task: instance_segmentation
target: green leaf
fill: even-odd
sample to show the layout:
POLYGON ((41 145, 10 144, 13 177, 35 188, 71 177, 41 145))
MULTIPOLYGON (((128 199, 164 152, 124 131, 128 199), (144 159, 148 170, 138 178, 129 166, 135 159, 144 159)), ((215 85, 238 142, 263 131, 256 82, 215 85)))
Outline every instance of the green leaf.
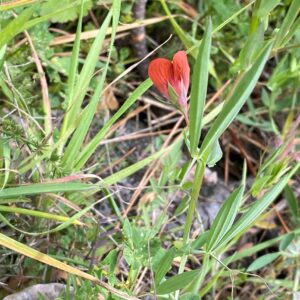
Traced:
MULTIPOLYGON (((109 51, 108 58, 101 76, 96 87, 94 94, 87 107, 84 109, 82 118, 65 152, 64 157, 64 161, 70 169, 75 163, 77 158, 81 147, 85 139, 97 108, 100 96, 102 92, 107 72, 110 59, 113 49, 113 45, 119 20, 120 10, 120 1, 114 1, 113 8, 113 22, 111 40, 109 51), (117 8, 114 6, 117 5, 117 8)), ((102 44, 104 39, 107 28, 109 24, 108 21, 105 25, 104 22, 99 33, 100 35, 103 26, 102 37, 102 44)))
POLYGON ((292 214, 295 219, 298 219, 299 215, 299 211, 298 202, 294 193, 292 189, 287 185, 284 190, 285 199, 286 199, 288 206, 292 214))
POLYGON ((252 247, 239 251, 230 256, 225 258, 223 261, 224 264, 227 265, 231 263, 242 259, 246 257, 250 257, 254 254, 266 249, 272 246, 274 246, 274 244, 279 242, 289 234, 285 234, 285 235, 280 236, 266 241, 252 246, 252 247))
POLYGON ((180 296, 180 300, 199 300, 202 298, 198 295, 193 293, 186 293, 188 294, 184 294, 180 296))
POLYGON ((115 285, 118 281, 115 275, 115 269, 118 262, 118 253, 116 249, 114 249, 109 252, 109 253, 101 263, 103 265, 108 265, 109 267, 108 281, 110 285, 115 285))
POLYGON ((253 62, 254 58, 255 58, 255 54, 259 53, 259 52, 263 46, 264 34, 264 25, 262 21, 260 21, 253 32, 249 33, 247 40, 244 46, 241 51, 238 60, 234 63, 240 65, 240 68, 243 70, 247 69, 253 62))
POLYGON ((89 86, 89 83, 93 76, 93 73, 97 64, 99 55, 101 51, 107 29, 111 19, 112 11, 110 11, 107 15, 92 45, 76 83, 76 87, 72 100, 68 104, 61 131, 61 136, 66 132, 68 128, 72 126, 72 125, 76 120, 80 111, 81 106, 87 90, 89 86))
MULTIPOLYGON (((3 159, 4 175, 3 182, 1 187, 0 190, 1 191, 4 189, 8 181, 10 172, 9 167, 10 169, 10 153, 11 153, 8 141, 5 140, 0 138, 0 156, 2 161, 3 159)), ((0 160, 0 165, 1 167, 2 163, 0 160)), ((0 181, 1 183, 2 179, 0 176, 0 181)))
POLYGON ((280 241, 279 248, 280 251, 284 251, 289 245, 293 240, 295 236, 295 235, 293 232, 288 234, 280 241))
MULTIPOLYGON (((189 35, 184 31, 176 21, 170 11, 165 1, 166 0, 160 0, 160 2, 166 14, 170 19, 170 23, 171 23, 176 33, 186 48, 190 48, 193 44, 191 40, 189 39, 189 35)), ((194 53, 193 51, 192 54, 194 53)))
POLYGON ((248 267, 247 272, 251 272, 260 269, 269 264, 279 257, 280 255, 280 253, 272 253, 261 256, 257 259, 248 267))
POLYGON ((256 12, 255 13, 257 16, 263 18, 267 16, 281 1, 279 0, 262 0, 260 3, 258 8, 256 12))
MULTIPOLYGON (((36 217, 49 219, 54 220, 60 222, 64 222, 68 220, 69 218, 65 216, 62 216, 48 213, 40 211, 21 208, 13 206, 8 206, 0 205, 0 211, 3 212, 7 212, 11 213, 28 215, 36 217)), ((81 224, 83 224, 77 221, 72 222, 77 225, 81 224)))
POLYGON ((240 78, 235 86, 233 91, 229 94, 228 99, 226 99, 222 110, 212 125, 204 139, 200 149, 200 157, 207 157, 212 146, 216 142, 231 123, 237 115, 254 88, 258 80, 270 53, 272 45, 268 44, 262 51, 260 55, 256 61, 250 69, 240 78))
POLYGON ((288 174, 284 176, 258 200, 254 202, 247 212, 243 214, 243 215, 232 227, 226 234, 220 242, 217 248, 220 248, 228 243, 232 239, 238 236, 242 233, 257 220, 257 219, 277 197, 282 191, 287 184, 289 180, 298 170, 300 166, 299 162, 288 174))
POLYGON ((199 48, 197 58, 193 69, 193 73, 191 89, 191 94, 189 114, 189 121, 190 143, 190 150, 193 158, 197 153, 197 149, 200 138, 204 107, 207 93, 208 75, 209 64, 211 44, 212 34, 212 26, 211 19, 208 19, 204 36, 199 48))
POLYGON ((173 246, 173 248, 167 250, 163 257, 161 259, 156 270, 154 270, 155 274, 155 281, 156 285, 160 283, 161 279, 164 277, 171 267, 172 265, 173 260, 176 254, 176 250, 173 246))
MULTIPOLYGON (((60 224, 56 227, 52 229, 41 232, 28 232, 20 229, 10 223, 8 219, 6 219, 1 213, 0 215, 0 219, 1 221, 15 230, 21 232, 21 233, 33 236, 43 235, 51 233, 60 231, 64 229, 73 224, 80 224, 80 222, 78 222, 78 219, 88 212, 93 207, 107 197, 105 197, 96 202, 94 202, 90 205, 81 210, 69 218, 65 218, 64 222, 60 224)), ((36 212, 35 216, 39 216, 42 217, 43 212, 36 212)), ((45 214, 44 217, 48 217, 49 219, 49 214, 45 214)), ((33 215, 32 211, 31 213, 27 213, 33 215)), ((59 221, 63 221, 62 220, 61 217, 59 221)), ((25 213, 24 211, 23 209, 23 213, 25 213)), ((57 217, 56 220, 58 220, 57 217)))
POLYGON ((201 233, 199 237, 194 241, 192 243, 191 248, 194 249, 199 249, 203 247, 206 243, 209 235, 210 235, 209 231, 204 231, 206 232, 201 233))
POLYGON ((23 27, 24 25, 31 17, 36 8, 36 6, 34 5, 26 9, 16 18, 8 23, 8 24, 4 29, 0 31, 0 49, 18 34, 24 30, 23 27))
POLYGON ((80 13, 81 8, 79 7, 81 6, 80 2, 84 3, 83 8, 83 16, 85 16, 92 7, 92 1, 90 0, 77 1, 71 0, 58 1, 56 0, 49 0, 43 4, 41 8, 41 13, 42 15, 46 15, 53 12, 54 8, 62 10, 62 12, 58 13, 50 19, 54 22, 58 22, 61 23, 74 20, 77 18, 80 13), (64 9, 74 2, 77 3, 70 9, 64 9))
POLYGON ((173 144, 166 148, 164 148, 153 154, 140 161, 113 174, 103 179, 103 183, 107 185, 111 185, 116 183, 121 180, 131 175, 149 164, 156 159, 160 158, 164 153, 166 153, 172 149, 177 143, 181 143, 182 141, 183 140, 178 140, 173 144))
POLYGON ((78 70, 78 60, 80 48, 80 37, 82 29, 83 8, 83 0, 82 0, 79 19, 78 22, 75 39, 72 52, 68 78, 67 87, 67 93, 65 102, 67 107, 73 96, 76 80, 76 78, 78 70))
POLYGON ((157 294, 161 295, 171 293, 186 287, 190 285, 193 281, 197 279, 201 271, 202 270, 194 270, 186 272, 185 272, 181 274, 177 275, 174 276, 169 279, 168 279, 158 286, 156 290, 157 294))
POLYGON ((277 34, 275 39, 274 46, 275 49, 284 46, 283 41, 288 34, 293 24, 299 13, 300 9, 300 0, 293 0, 286 15, 282 24, 277 34))
POLYGON ((10 188, 3 189, 0 193, 0 198, 10 198, 23 196, 28 195, 34 195, 44 193, 66 192, 81 191, 85 191, 99 189, 99 186, 91 184, 77 183, 41 183, 37 184, 26 185, 10 188))
POLYGON ((102 128, 96 135, 84 148, 79 155, 78 159, 76 161, 76 165, 75 167, 77 171, 82 168, 85 163, 95 151, 97 149, 98 145, 105 136, 113 124, 132 106, 141 95, 142 95, 151 87, 152 83, 150 79, 147 80, 140 84, 132 93, 124 103, 108 122, 107 121, 102 128))
POLYGON ((15 0, 13 1, 6 1, 5 3, 1 2, 0 7, 0 12, 10 10, 21 6, 30 5, 38 1, 39 0, 15 0))
POLYGON ((207 162, 208 167, 214 167, 217 162, 222 159, 223 153, 218 140, 217 140, 214 144, 208 157, 207 162))
POLYGON ((245 185, 243 184, 235 190, 225 201, 221 207, 215 219, 209 232, 209 235, 207 239, 208 242, 207 247, 208 251, 209 251, 215 248, 223 237, 230 229, 235 219, 243 196, 245 185))
POLYGON ((300 26, 300 17, 298 17, 290 28, 286 35, 285 36, 281 43, 282 46, 285 46, 288 42, 294 35, 299 28, 300 26))

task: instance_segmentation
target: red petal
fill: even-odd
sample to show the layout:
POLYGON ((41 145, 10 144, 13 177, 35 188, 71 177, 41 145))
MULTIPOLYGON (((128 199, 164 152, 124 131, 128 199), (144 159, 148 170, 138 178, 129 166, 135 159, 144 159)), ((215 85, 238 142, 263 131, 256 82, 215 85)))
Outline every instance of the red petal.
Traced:
POLYGON ((182 79, 185 89, 185 93, 186 95, 189 87, 190 75, 190 68, 188 63, 187 56, 185 51, 178 51, 173 57, 173 64, 174 76, 176 80, 176 81, 180 82, 182 79))
POLYGON ((148 74, 150 78, 155 86, 164 96, 168 98, 169 97, 168 88, 168 84, 173 76, 173 66, 171 61, 167 59, 163 58, 158 58, 150 62, 148 70, 148 74))

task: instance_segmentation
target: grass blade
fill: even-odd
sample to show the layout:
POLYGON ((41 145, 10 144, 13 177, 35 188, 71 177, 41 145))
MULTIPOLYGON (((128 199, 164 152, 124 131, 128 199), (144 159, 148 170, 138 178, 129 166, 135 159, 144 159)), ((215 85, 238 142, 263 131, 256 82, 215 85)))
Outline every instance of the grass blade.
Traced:
POLYGON ((243 232, 256 221, 256 220, 278 196, 281 193, 291 177, 297 172, 300 166, 299 162, 295 167, 267 192, 251 206, 247 212, 235 223, 227 234, 223 238, 218 246, 220 248, 227 244, 231 239, 239 235, 243 232))
POLYGON ((14 0, 12 1, 11 1, 3 3, 0 4, 0 11, 4 11, 12 9, 17 7, 24 6, 30 4, 31 4, 38 1, 39 0, 14 0))
POLYGON ((12 39, 19 33, 23 31, 24 24, 30 19, 32 15, 36 8, 36 6, 34 5, 26 9, 16 18, 10 22, 9 23, 0 33, 0 49, 12 39))
POLYGON ((148 79, 145 81, 136 88, 120 108, 106 124, 102 128, 97 134, 85 147, 81 152, 76 162, 75 169, 78 170, 82 168, 82 167, 94 152, 98 146, 98 145, 105 136, 113 124, 132 106, 141 95, 142 95, 151 87, 152 83, 150 79, 148 79))
MULTIPOLYGON (((3 160, 4 170, 1 171, 4 171, 4 176, 2 185, 0 189, 0 192, 4 189, 8 181, 9 177, 10 169, 9 171, 10 165, 10 159, 11 153, 8 141, 4 140, 5 139, 0 139, 0 154, 1 160, 3 160)), ((2 161, 1 164, 0 166, 2 165, 2 161)), ((1 182, 2 180, 1 175, 1 182)))
POLYGON ((282 42, 287 34, 288 34, 290 29, 298 15, 300 11, 300 0, 293 0, 286 15, 282 25, 281 26, 277 34, 275 39, 274 46, 275 49, 281 47, 282 45, 283 47, 282 42))
MULTIPOLYGON (((188 48, 192 47, 193 44, 192 43, 187 36, 187 33, 183 31, 179 24, 176 21, 172 15, 165 1, 166 0, 160 0, 160 2, 166 14, 170 19, 170 21, 176 33, 186 48, 188 48)), ((191 54, 195 57, 195 53, 193 50, 191 54)))
POLYGON ((84 3, 83 0, 82 0, 81 5, 80 13, 76 33, 76 37, 75 39, 71 57, 71 61, 70 65, 68 81, 67 86, 67 95, 66 102, 67 106, 71 99, 72 99, 74 90, 75 84, 78 68, 78 60, 80 48, 80 37, 82 28, 83 8, 84 3))
POLYGON ((260 55, 256 61, 250 69, 244 74, 235 87, 233 92, 229 95, 229 99, 226 99, 222 110, 212 125, 210 129, 205 137, 200 149, 200 156, 207 157, 212 146, 216 142, 231 123, 237 115, 243 105, 250 95, 255 86, 267 60, 271 50, 271 43, 265 47, 260 55))
POLYGON ((98 186, 92 184, 76 183, 68 182, 70 183, 40 183, 36 184, 26 185, 10 188, 3 189, 0 193, 0 199, 5 198, 10 198, 23 196, 28 195, 34 195, 44 193, 67 192, 82 191, 86 191, 99 188, 98 186))
MULTIPOLYGON (((114 1, 112 12, 113 16, 113 20, 112 33, 110 47, 107 61, 93 96, 90 102, 84 111, 81 120, 65 152, 63 160, 66 165, 71 169, 75 163, 77 157, 83 142, 87 134, 97 108, 100 96, 102 92, 110 60, 111 55, 113 50, 113 46, 120 14, 120 1, 114 1)), ((106 27, 104 30, 103 41, 105 36, 106 27)))
POLYGON ((173 149, 173 147, 175 147, 177 143, 181 143, 183 139, 181 139, 176 142, 168 147, 160 150, 146 158, 141 160, 134 164, 130 165, 130 166, 119 171, 103 179, 103 181, 106 185, 110 185, 114 184, 123 179, 131 175, 149 164, 156 159, 160 158, 163 154, 167 153, 173 149))
POLYGON ((79 112, 85 95, 87 90, 98 60, 99 55, 101 51, 107 29, 111 19, 112 11, 110 11, 102 24, 97 36, 93 43, 85 62, 76 84, 76 88, 74 92, 74 95, 72 99, 68 104, 61 132, 62 134, 70 127, 72 122, 77 118, 79 112))
MULTIPOLYGON (((60 222, 65 222, 69 220, 71 218, 63 216, 52 214, 40 211, 32 210, 23 208, 6 206, 4 205, 0 205, 0 211, 3 212, 7 212, 11 213, 28 215, 40 218, 43 218, 53 220, 60 222)), ((83 225, 83 223, 77 220, 71 222, 74 224, 79 225, 83 225)))
POLYGON ((190 142, 190 149, 192 157, 196 156, 198 144, 200 139, 203 114, 207 91, 209 62, 210 58, 210 54, 212 34, 212 24, 211 19, 208 19, 206 26, 206 30, 198 51, 198 55, 194 66, 193 72, 191 94, 189 114, 189 120, 190 142))
POLYGON ((225 201, 221 207, 213 223, 209 232, 207 247, 207 250, 210 251, 214 249, 222 238, 230 229, 236 217, 244 192, 245 188, 246 174, 246 165, 244 165, 244 170, 243 177, 242 181, 240 185, 225 201))
POLYGON ((128 296, 127 294, 116 289, 110 286, 106 283, 99 280, 95 277, 91 275, 57 260, 54 258, 25 245, 0 233, 0 245, 31 258, 35 260, 43 263, 63 271, 83 278, 94 282, 99 285, 108 290, 112 293, 124 299, 133 300, 138 300, 138 298, 132 296, 128 296))
POLYGON ((158 286, 156 292, 161 295, 166 294, 177 291, 190 285, 199 275, 201 271, 199 270, 194 270, 186 272, 174 276, 169 279, 168 279, 158 286))

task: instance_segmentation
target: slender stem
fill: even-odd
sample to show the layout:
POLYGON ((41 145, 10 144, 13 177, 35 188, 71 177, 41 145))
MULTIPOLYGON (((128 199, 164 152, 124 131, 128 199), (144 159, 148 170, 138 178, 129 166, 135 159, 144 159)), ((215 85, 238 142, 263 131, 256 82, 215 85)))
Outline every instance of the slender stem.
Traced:
POLYGON ((202 183, 205 169, 205 164, 203 161, 199 160, 197 163, 193 183, 191 198, 189 206, 185 224, 183 236, 183 244, 185 247, 187 243, 189 239, 189 235, 191 228, 192 223, 197 201, 198 199, 202 183))
POLYGON ((209 265, 210 261, 209 259, 209 255, 210 254, 206 253, 203 258, 202 269, 200 275, 197 279, 195 283, 193 285, 192 291, 196 294, 201 287, 201 285, 209 269, 209 265))
MULTIPOLYGON (((203 179, 205 168, 206 163, 202 160, 198 160, 197 162, 196 169, 194 176, 192 191, 191 198, 188 210, 185 224, 184 228, 183 239, 183 248, 186 247, 189 241, 189 237, 196 205, 200 191, 203 179)), ((181 274, 184 270, 185 265, 187 260, 187 254, 184 254, 181 259, 180 265, 179 267, 178 274, 181 274)), ((179 298, 179 291, 177 291, 175 295, 175 299, 178 300, 179 298)))

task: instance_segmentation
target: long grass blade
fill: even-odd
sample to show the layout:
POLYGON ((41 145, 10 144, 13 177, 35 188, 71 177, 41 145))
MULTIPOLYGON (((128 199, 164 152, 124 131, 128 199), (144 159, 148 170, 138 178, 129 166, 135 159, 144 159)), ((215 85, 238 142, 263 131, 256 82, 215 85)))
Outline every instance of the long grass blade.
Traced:
POLYGON ((86 109, 83 111, 83 115, 79 124, 65 152, 63 162, 70 168, 72 168, 74 164, 79 152, 83 142, 88 132, 90 126, 92 122, 99 100, 100 96, 102 92, 110 60, 111 55, 113 50, 113 46, 117 28, 119 20, 121 6, 119 0, 115 0, 113 6, 112 10, 113 20, 112 33, 110 47, 109 51, 108 58, 96 89, 92 98, 86 109))
POLYGON ((102 24, 97 36, 93 43, 79 76, 76 85, 76 89, 74 90, 73 97, 68 105, 63 123, 62 130, 62 134, 71 126, 72 122, 77 119, 77 117, 80 111, 81 106, 87 90, 98 60, 99 55, 101 51, 105 36, 106 31, 111 20, 112 12, 110 11, 102 24))
POLYGON ((91 184, 77 183, 70 182, 68 183, 43 183, 27 185, 3 189, 0 193, 0 199, 7 198, 11 198, 29 195, 34 195, 44 193, 67 192, 82 191, 86 191, 99 188, 95 185, 91 184))
POLYGON ((136 88, 120 108, 106 124, 102 128, 96 135, 83 149, 79 155, 78 159, 76 161, 75 169, 78 170, 83 167, 85 163, 91 156, 97 148, 102 139, 103 139, 113 124, 132 106, 141 95, 142 95, 151 87, 152 83, 149 78, 136 88))
POLYGON ((23 31, 24 24, 30 19, 32 15, 36 8, 36 6, 34 5, 26 9, 16 18, 10 22, 9 23, 4 29, 0 31, 0 49, 18 34, 23 31))
POLYGON ((190 146, 191 156, 194 158, 197 152, 198 144, 200 139, 202 122, 207 90, 209 65, 211 44, 212 34, 212 23, 210 19, 208 19, 204 36, 199 48, 197 58, 194 66, 193 73, 190 102, 189 117, 190 146))
POLYGON ((298 171, 300 167, 300 162, 296 166, 267 192, 251 206, 247 212, 237 221, 219 243, 218 248, 220 248, 227 244, 231 239, 239 235, 252 225, 267 208, 277 197, 283 190, 292 176, 298 171))
POLYGON ((249 97, 257 82, 267 60, 269 56, 271 50, 272 44, 267 44, 264 49, 250 69, 244 74, 238 82, 233 91, 229 96, 229 99, 226 99, 222 110, 212 125, 210 129, 205 137, 200 149, 200 157, 207 157, 212 146, 216 142, 231 123, 237 115, 241 108, 249 97))

